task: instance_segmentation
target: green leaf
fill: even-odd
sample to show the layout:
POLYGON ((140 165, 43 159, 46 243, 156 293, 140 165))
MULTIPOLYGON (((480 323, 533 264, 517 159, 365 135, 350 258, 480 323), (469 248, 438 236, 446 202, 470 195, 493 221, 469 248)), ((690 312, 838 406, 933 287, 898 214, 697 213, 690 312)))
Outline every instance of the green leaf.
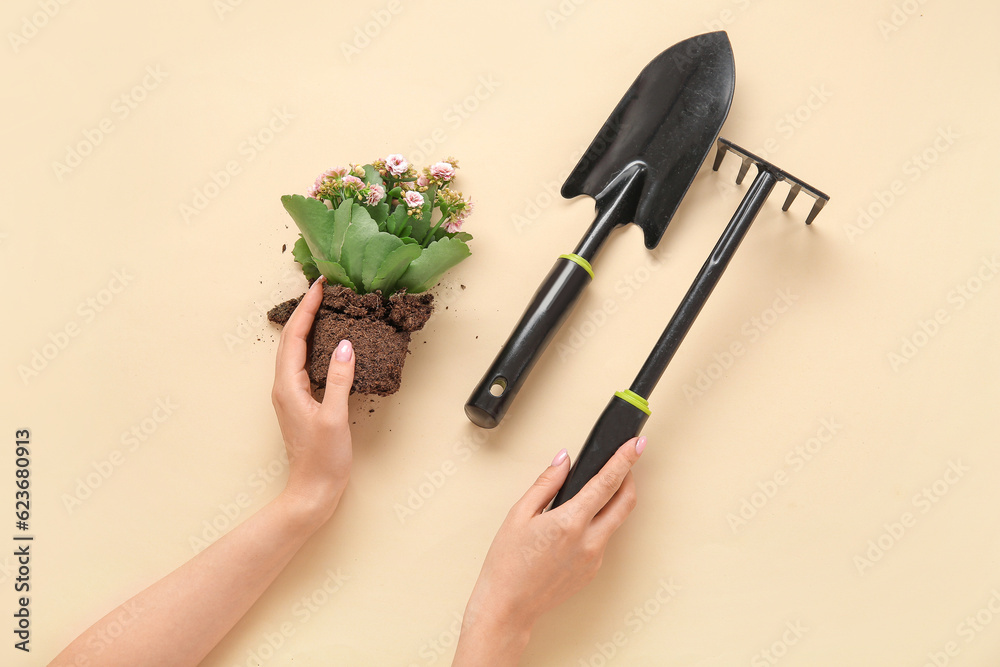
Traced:
POLYGON ((378 224, 381 231, 385 231, 386 221, 389 215, 389 205, 384 200, 376 206, 364 206, 371 216, 378 224))
POLYGON ((400 233, 406 223, 407 217, 407 210, 405 204, 402 203, 397 205, 390 216, 386 219, 386 231, 387 231, 398 236, 403 236, 400 233))
POLYGON ((316 265, 330 284, 338 284, 343 285, 357 292, 355 284, 349 278, 343 266, 336 262, 323 260, 316 260, 316 265))
POLYGON ((388 233, 380 232, 369 239, 364 251, 362 272, 362 284, 366 292, 374 291, 371 286, 377 272, 388 255, 405 244, 397 237, 388 233))
POLYGON ((368 211, 362 206, 356 204, 351 210, 351 223, 353 224, 359 220, 366 223, 369 221, 375 222, 374 221, 368 211))
POLYGON ((357 286, 363 286, 362 276, 365 248, 370 238, 379 233, 378 226, 365 209, 359 205, 354 205, 351 216, 351 221, 345 235, 340 257, 340 262, 352 282, 357 286))
POLYGON ((415 241, 409 239, 412 243, 403 245, 390 252, 383 261, 371 283, 370 291, 381 290, 384 297, 398 291, 397 282, 410 265, 412 261, 421 255, 422 249, 415 241))
POLYGON ((365 184, 375 184, 384 187, 384 182, 377 170, 372 165, 368 164, 363 166, 365 173, 364 177, 362 179, 365 184))
POLYGON ((308 262, 314 263, 312 255, 308 245, 301 234, 293 246, 292 253, 293 258, 301 264, 304 264, 308 262))
POLYGON ((311 282, 318 278, 320 274, 309 248, 304 238, 300 235, 299 239, 294 244, 292 251, 293 258, 302 265, 302 269, 307 279, 311 282))
POLYGON ((328 209, 324 203, 317 200, 299 195, 284 195, 281 199, 283 206, 296 223, 313 257, 317 259, 329 259, 334 230, 334 212, 328 209))
POLYGON ((451 237, 459 240, 465 242, 467 242, 473 239, 472 235, 466 232, 458 232, 451 235, 451 237))
POLYGON ((443 273, 460 262, 471 254, 467 245, 463 242, 453 238, 444 238, 433 242, 424 249, 420 256, 413 261, 398 281, 398 288, 404 288, 410 293, 418 293, 423 292, 435 285, 443 273))
POLYGON ((353 198, 347 198, 342 203, 335 211, 334 218, 334 230, 331 241, 330 254, 326 257, 333 261, 339 262, 341 260, 342 248, 347 230, 351 222, 353 206, 353 198))

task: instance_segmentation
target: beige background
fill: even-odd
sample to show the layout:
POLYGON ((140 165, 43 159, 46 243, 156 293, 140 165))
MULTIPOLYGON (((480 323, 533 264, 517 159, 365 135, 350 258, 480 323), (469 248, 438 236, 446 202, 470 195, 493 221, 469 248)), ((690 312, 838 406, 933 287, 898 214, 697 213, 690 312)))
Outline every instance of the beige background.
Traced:
MULTIPOLYGON (((424 164, 451 154, 461 158, 460 187, 475 198, 473 257, 449 274, 437 291, 441 308, 415 341, 400 393, 387 399, 352 398, 356 460, 351 486, 336 515, 204 664, 216 667, 263 665, 447 665, 459 617, 492 535, 508 508, 563 445, 575 452, 612 391, 626 387, 746 189, 732 185, 737 163, 730 157, 719 175, 704 166, 656 252, 648 253, 635 227, 619 233, 596 262, 598 277, 497 432, 479 431, 464 418, 462 404, 557 254, 571 250, 590 220, 592 202, 551 196, 640 68, 664 48, 691 35, 724 26, 733 41, 739 75, 735 101, 723 134, 833 195, 812 229, 803 226, 806 198, 782 215, 780 184, 653 396, 648 449, 636 471, 641 505, 613 541, 597 581, 538 625, 524 662, 530 665, 925 665, 994 665, 1000 655, 1000 576, 998 402, 997 155, 998 6, 990 2, 756 2, 440 2, 268 3, 257 0, 51 3, 17 0, 4 3, 1 254, 4 324, 0 479, 12 504, 13 432, 33 430, 33 652, 25 657, 6 638, 0 663, 40 666, 105 611, 189 558, 210 524, 245 518, 281 490, 280 438, 268 399, 277 332, 258 314, 305 287, 288 252, 296 234, 278 196, 303 190, 322 169, 400 151, 424 164), (103 125, 102 140, 67 174, 54 167, 103 125), (808 463, 794 454, 820 432, 825 419, 840 426, 808 463), (744 525, 732 525, 744 499, 763 505, 744 525), (52 355, 37 375, 21 377, 36 352, 52 355), (355 53, 344 50, 366 27, 374 36, 355 53), (158 401, 175 406, 162 424, 152 420, 158 401), (321 591, 330 571, 343 581, 333 596, 321 591), (210 184, 229 163, 235 173, 221 189, 210 184), (738 341, 744 354, 727 361, 724 352, 738 341), (793 304, 776 316, 780 290, 793 304), (122 440, 135 427, 145 440, 122 440)), ((3 616, 13 611, 12 557, 0 569, 3 616)))

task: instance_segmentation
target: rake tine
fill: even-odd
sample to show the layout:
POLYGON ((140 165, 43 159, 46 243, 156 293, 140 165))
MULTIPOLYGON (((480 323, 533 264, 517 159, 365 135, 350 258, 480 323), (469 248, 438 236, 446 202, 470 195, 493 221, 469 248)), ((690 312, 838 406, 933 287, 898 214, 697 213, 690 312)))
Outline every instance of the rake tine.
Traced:
POLYGON ((817 198, 806 220, 806 224, 810 225, 815 218, 825 205, 828 200, 829 199, 817 198))
POLYGON ((727 150, 727 145, 719 141, 717 150, 712 169, 714 171, 718 171, 727 150))
POLYGON ((736 179, 736 184, 741 184, 743 181, 750 167, 753 163, 752 159, 746 156, 743 160, 736 179))
POLYGON ((782 211, 787 211, 798 194, 801 189, 800 185, 796 183, 791 188, 782 206, 782 211))

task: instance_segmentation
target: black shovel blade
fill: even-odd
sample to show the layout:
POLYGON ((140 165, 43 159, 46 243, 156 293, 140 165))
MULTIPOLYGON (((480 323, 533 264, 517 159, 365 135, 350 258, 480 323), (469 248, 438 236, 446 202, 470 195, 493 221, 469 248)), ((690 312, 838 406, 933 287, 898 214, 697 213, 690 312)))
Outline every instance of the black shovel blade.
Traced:
POLYGON ((585 194, 595 198, 629 165, 639 163, 645 173, 642 189, 632 221, 644 230, 645 247, 655 248, 682 199, 714 144, 730 109, 735 87, 735 67, 731 43, 723 30, 690 38, 676 44, 660 54, 645 67, 614 110, 562 187, 561 193, 566 199, 585 194))

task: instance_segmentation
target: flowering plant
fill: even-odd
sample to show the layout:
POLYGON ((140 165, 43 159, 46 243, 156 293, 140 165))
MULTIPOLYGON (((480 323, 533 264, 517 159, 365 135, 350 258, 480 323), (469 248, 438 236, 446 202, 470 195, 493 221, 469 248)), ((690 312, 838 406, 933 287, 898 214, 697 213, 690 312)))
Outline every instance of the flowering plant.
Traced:
POLYGON ((330 284, 341 284, 360 294, 378 291, 386 298, 397 292, 419 293, 434 287, 442 274, 471 254, 467 242, 473 237, 460 229, 472 210, 472 201, 451 188, 458 162, 453 158, 432 165, 419 172, 398 153, 365 165, 329 170, 320 175, 305 195, 284 195, 281 201, 302 233, 293 248, 293 255, 310 282, 323 274, 330 284))

